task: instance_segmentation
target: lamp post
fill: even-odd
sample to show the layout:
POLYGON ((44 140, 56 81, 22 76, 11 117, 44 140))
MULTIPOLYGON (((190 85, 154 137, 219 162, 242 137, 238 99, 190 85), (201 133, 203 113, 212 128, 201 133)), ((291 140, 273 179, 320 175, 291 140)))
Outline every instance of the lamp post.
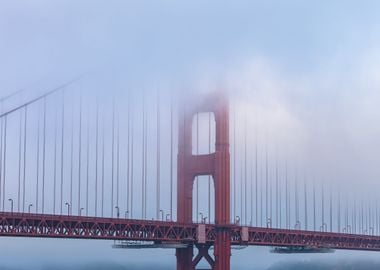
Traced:
POLYGON ((67 207, 68 215, 67 213, 68 217, 70 214, 70 210, 71 206, 67 201, 65 204, 67 207))
POLYGON ((11 213, 13 213, 13 207, 14 203, 13 199, 9 198, 8 201, 10 201, 11 205, 11 213))
POLYGON ((235 218, 235 224, 238 225, 240 224, 240 218, 241 217, 237 216, 235 218))
POLYGON ((161 214, 161 220, 164 221, 164 212, 161 208, 159 211, 161 214))
POLYGON ((199 213, 199 214, 201 217, 201 223, 203 221, 203 217, 204 217, 202 212, 199 213))
POLYGON ((85 209, 83 207, 79 209, 79 216, 83 215, 82 214, 82 211, 85 209))
POLYGON ((29 215, 31 212, 31 207, 33 207, 33 204, 29 204, 28 209, 29 215))
POLYGON ((204 217, 203 219, 203 223, 206 224, 208 217, 204 217))
POLYGON ((116 211, 116 215, 118 219, 120 216, 120 210, 119 206, 115 206, 116 211))
POLYGON ((271 218, 267 218, 267 225, 266 223, 267 227, 267 228, 271 228, 272 226, 272 219, 271 218))

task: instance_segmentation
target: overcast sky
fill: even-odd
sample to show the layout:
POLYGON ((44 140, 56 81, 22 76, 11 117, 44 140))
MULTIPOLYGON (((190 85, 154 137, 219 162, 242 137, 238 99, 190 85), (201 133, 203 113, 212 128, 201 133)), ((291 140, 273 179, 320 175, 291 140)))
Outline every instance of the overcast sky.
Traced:
MULTIPOLYGON (((231 97, 231 110, 247 117, 250 130, 258 130, 259 144, 268 146, 272 154, 277 153, 281 160, 288 160, 292 167, 308 178, 335 185, 352 196, 355 190, 372 197, 375 201, 380 184, 380 157, 377 152, 380 147, 380 90, 380 18, 380 1, 303 1, 299 0, 279 1, 148 1, 100 1, 96 0, 68 1, 22 1, 0 0, 0 97, 24 88, 32 94, 60 84, 74 77, 84 74, 88 92, 105 92, 115 96, 128 90, 136 93, 163 89, 177 92, 227 90, 231 97)), ((169 255, 167 261, 175 259, 169 255)))

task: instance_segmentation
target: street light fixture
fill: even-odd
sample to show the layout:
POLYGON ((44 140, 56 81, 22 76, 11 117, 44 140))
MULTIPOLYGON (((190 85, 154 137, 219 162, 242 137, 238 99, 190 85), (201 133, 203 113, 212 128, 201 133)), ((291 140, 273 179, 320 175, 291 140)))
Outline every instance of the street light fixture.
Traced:
POLYGON ((272 220, 269 216, 267 219, 267 225, 266 223, 267 227, 267 228, 271 228, 272 226, 272 220))
POLYGON ((83 215, 82 214, 82 211, 85 209, 83 207, 79 209, 79 216, 83 215))
POLYGON ((13 207, 14 203, 13 199, 9 198, 8 201, 10 201, 11 205, 11 213, 13 213, 13 207))
POLYGON ((235 224, 238 225, 240 224, 240 216, 236 216, 235 219, 235 224))
POLYGON ((120 216, 120 210, 119 206, 115 206, 117 218, 121 217, 120 216))
POLYGON ((33 204, 29 204, 28 209, 29 215, 31 212, 31 207, 33 207, 33 204))
POLYGON ((201 223, 203 220, 203 213, 201 211, 199 214, 201 217, 201 223))
POLYGON ((70 211, 71 205, 67 202, 64 204, 67 206, 68 216, 70 215, 70 211))
POLYGON ((164 221, 164 212, 161 208, 159 211, 161 214, 161 220, 164 221))

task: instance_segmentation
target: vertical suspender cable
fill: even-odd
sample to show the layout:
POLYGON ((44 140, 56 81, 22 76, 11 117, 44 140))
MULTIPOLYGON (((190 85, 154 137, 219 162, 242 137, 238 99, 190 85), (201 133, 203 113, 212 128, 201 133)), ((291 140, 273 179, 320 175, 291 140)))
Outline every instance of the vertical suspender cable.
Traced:
POLYGON ((90 167, 90 120, 88 116, 87 119, 87 135, 86 142, 87 146, 86 147, 86 205, 85 203, 86 211, 86 216, 88 216, 89 212, 89 189, 90 167))
POLYGON ((19 161, 18 168, 18 187, 17 200, 17 204, 18 212, 20 212, 21 196, 21 176, 22 152, 22 129, 23 123, 22 119, 23 113, 20 109, 19 126, 19 146, 18 157, 19 161))
POLYGON ((144 156, 145 160, 145 167, 144 165, 145 170, 144 175, 145 177, 144 182, 145 180, 144 187, 144 217, 146 220, 147 216, 147 188, 148 170, 147 172, 148 166, 148 125, 148 116, 147 107, 145 107, 146 111, 145 120, 145 152, 144 156))
POLYGON ((134 186, 134 127, 133 114, 131 118, 131 160, 130 175, 131 173, 130 180, 130 191, 131 189, 130 196, 130 217, 133 218, 133 212, 134 186))
POLYGON ((282 229, 282 211, 283 213, 282 206, 282 189, 281 182, 279 182, 279 228, 282 229))
POLYGON ((234 139, 233 144, 233 202, 234 220, 237 214, 236 209, 236 105, 234 109, 233 130, 233 135, 234 139))
POLYGON ((308 208, 307 191, 307 187, 306 178, 305 176, 304 183, 304 206, 305 212, 304 211, 305 218, 304 216, 305 220, 305 229, 307 232, 308 228, 308 208))
POLYGON ((250 159, 250 221, 249 225, 252 226, 253 226, 253 211, 254 207, 253 202, 254 178, 254 172, 253 174, 254 166, 254 158, 253 154, 251 154, 250 159))
POLYGON ((289 229, 289 212, 288 197, 289 193, 288 186, 288 180, 287 169, 287 165, 285 165, 285 192, 286 214, 286 228, 289 229))
POLYGON ((117 148, 116 159, 116 204, 119 208, 120 207, 119 202, 119 196, 120 178, 120 126, 119 113, 117 113, 117 129, 116 142, 117 148))
POLYGON ((157 128, 156 138, 157 140, 156 145, 156 173, 156 219, 159 220, 160 216, 160 208, 161 210, 160 201, 160 184, 161 186, 160 179, 160 105, 159 94, 157 90, 157 116, 156 120, 157 128))
POLYGON ((65 125, 65 102, 64 97, 65 97, 64 93, 66 92, 62 91, 62 107, 61 132, 61 161, 60 184, 60 213, 62 216, 63 212, 63 196, 64 178, 64 145, 65 125))
POLYGON ((294 184, 295 190, 295 223, 299 225, 298 226, 300 225, 299 210, 299 205, 298 190, 297 173, 295 172, 294 184))
POLYGON ((357 232, 357 219, 356 204, 356 198, 354 199, 353 212, 353 233, 356 234, 357 232))
POLYGON ((368 235, 369 231, 368 228, 369 230, 368 215, 368 204, 369 206, 368 200, 365 206, 365 230, 368 235))
POLYGON ((6 181, 6 176, 7 154, 7 128, 8 118, 9 117, 5 116, 4 131, 4 150, 3 167, 3 209, 5 205, 5 201, 6 181))
POLYGON ((144 194, 145 174, 145 131, 145 94, 143 97, 143 103, 142 122, 142 174, 141 172, 142 178, 141 197, 142 202, 141 204, 142 210, 141 208, 142 215, 142 219, 144 219, 144 203, 145 201, 144 194))
POLYGON ((256 131, 255 146, 255 199, 256 205, 255 203, 256 209, 256 227, 258 227, 258 136, 256 131))
MULTIPOLYGON (((197 222, 199 221, 198 216, 199 218, 199 178, 197 175, 196 180, 196 198, 197 196, 196 203, 196 218, 197 222)), ((196 154, 199 155, 199 112, 197 112, 196 119, 196 154)))
POLYGON ((97 97, 96 106, 96 120, 95 143, 95 195, 94 200, 95 198, 94 205, 95 203, 94 207, 95 217, 97 217, 98 211, 98 169, 99 149, 99 106, 98 99, 97 97))
POLYGON ((144 172, 145 178, 145 182, 144 189, 145 187, 144 194, 144 200, 145 198, 144 207, 144 212, 145 220, 147 217, 147 194, 148 168, 148 112, 146 107, 145 127, 145 153, 144 158, 145 156, 145 174, 144 172))
POLYGON ((269 184, 269 217, 270 227, 272 227, 273 217, 272 213, 273 209, 273 184, 272 179, 270 179, 269 184))
POLYGON ((275 192, 276 196, 276 227, 279 228, 279 183, 278 166, 278 158, 276 153, 276 162, 275 160, 276 165, 275 172, 276 182, 275 186, 276 185, 275 189, 277 190, 275 192))
POLYGON ((375 220, 376 226, 376 234, 379 235, 379 221, 378 223, 379 219, 378 205, 378 201, 376 201, 376 222, 375 220))
POLYGON ((2 204, 2 199, 1 201, 2 195, 2 186, 3 168, 3 141, 4 125, 4 121, 3 121, 5 117, 3 118, 1 118, 0 127, 0 207, 2 204))
MULTIPOLYGON (((371 231, 372 222, 371 224, 371 203, 368 199, 368 217, 367 215, 368 223, 368 230, 369 228, 368 232, 369 234, 373 233, 371 231)), ((347 214, 346 212, 347 206, 347 199, 346 201, 346 205, 345 209, 346 208, 344 212, 345 217, 343 218, 348 219, 346 218, 347 214)), ((346 229, 347 228, 347 224, 346 224, 345 225, 346 229)), ((345 220, 345 224, 346 222, 345 220)))
POLYGON ((71 137, 70 160, 70 197, 69 214, 72 210, 73 206, 73 188, 74 170, 74 111, 72 112, 71 127, 71 137))
POLYGON ((39 176, 40 160, 40 110, 39 108, 38 118, 38 122, 37 127, 38 131, 37 132, 37 149, 36 166, 37 170, 36 175, 36 204, 35 202, 36 208, 36 213, 38 213, 39 209, 39 182, 40 174, 39 176))
POLYGON ((173 219, 173 100, 171 100, 170 111, 170 217, 172 221, 173 219))
POLYGON ((59 110, 55 109, 55 113, 54 130, 54 157, 53 174, 54 172, 53 179, 53 214, 56 214, 56 201, 57 183, 57 145, 58 123, 58 111, 59 110))
MULTIPOLYGON (((212 176, 208 175, 208 218, 209 224, 211 221, 211 177, 212 176)), ((208 153, 211 154, 211 117, 212 113, 209 113, 208 122, 208 153)))
POLYGON ((264 164, 261 166, 260 183, 260 226, 263 227, 263 215, 265 215, 264 210, 264 200, 263 189, 264 184, 263 184, 264 164))
POLYGON ((80 92, 79 117, 79 135, 78 142, 79 146, 78 157, 78 206, 77 204, 78 210, 78 215, 80 215, 81 211, 81 190, 82 162, 82 105, 83 107, 82 100, 82 92, 80 92))
MULTIPOLYGON (((291 204, 291 190, 290 181, 288 178, 288 186, 289 184, 288 188, 289 192, 288 197, 288 212, 289 218, 288 216, 289 224, 289 229, 291 229, 291 221, 292 213, 291 209, 292 211, 291 204)), ((289 177, 289 173, 287 171, 287 177, 289 177)))
POLYGON ((266 211, 266 215, 265 217, 266 221, 268 221, 269 215, 269 207, 268 203, 269 195, 269 180, 268 163, 268 150, 266 145, 266 153, 265 176, 265 186, 266 200, 265 204, 266 203, 265 207, 266 211))
MULTIPOLYGON (((244 221, 244 201, 244 195, 243 191, 244 187, 243 188, 244 180, 244 150, 242 150, 241 162, 240 171, 240 222, 243 223, 244 221)), ((241 146, 244 147, 244 144, 241 146)))
POLYGON ((45 186, 46 168, 46 98, 44 98, 43 120, 43 144, 42 163, 42 212, 44 215, 45 207, 45 186))
POLYGON ((247 124, 246 115, 245 117, 245 125, 244 144, 244 192, 245 208, 244 206, 245 212, 245 225, 247 225, 247 187, 247 124))
POLYGON ((366 233, 365 232, 364 221, 364 203, 362 199, 362 207, 361 214, 362 218, 361 216, 362 230, 362 234, 366 233))
POLYGON ((113 101, 112 114, 112 146, 111 155, 112 155, 111 160, 111 202, 111 217, 115 216, 114 215, 114 210, 113 212, 114 206, 114 172, 115 168, 114 164, 115 154, 114 152, 115 148, 115 101, 113 101))
POLYGON ((375 224, 376 230, 376 234, 377 236, 379 232, 377 231, 379 230, 378 223, 378 202, 376 201, 375 216, 375 224))
MULTIPOLYGON (((130 115, 131 111, 130 108, 131 104, 130 99, 130 93, 128 90, 128 96, 127 119, 127 155, 126 182, 126 214, 130 213, 130 203, 129 205, 130 199, 130 115)), ((124 217, 127 218, 127 217, 128 216, 124 217)))
POLYGON ((102 167, 101 172, 102 170, 101 179, 101 216, 104 217, 104 200, 105 176, 105 128, 105 121, 103 118, 102 129, 102 167))
POLYGON ((23 201, 22 206, 23 204, 23 210, 21 211, 25 212, 25 205, 26 187, 26 163, 27 145, 27 112, 28 107, 26 106, 25 105, 24 116, 24 142, 23 151, 24 151, 23 155, 24 155, 23 159, 24 163, 23 168, 23 201))
POLYGON ((5 199, 6 181, 6 164, 7 158, 6 160, 7 154, 7 124, 8 118, 9 117, 5 116, 4 125, 4 139, 3 154, 4 152, 3 161, 3 191, 2 189, 3 195, 3 210, 4 212, 5 204, 5 199))
POLYGON ((333 230, 333 203, 332 192, 332 188, 330 191, 330 232, 334 231, 333 230))
POLYGON ((340 191, 338 191, 338 209, 337 213, 338 217, 337 216, 338 220, 338 233, 342 232, 341 231, 341 204, 340 191))
POLYGON ((314 231, 316 231, 316 197, 315 182, 315 178, 313 181, 313 223, 314 231))

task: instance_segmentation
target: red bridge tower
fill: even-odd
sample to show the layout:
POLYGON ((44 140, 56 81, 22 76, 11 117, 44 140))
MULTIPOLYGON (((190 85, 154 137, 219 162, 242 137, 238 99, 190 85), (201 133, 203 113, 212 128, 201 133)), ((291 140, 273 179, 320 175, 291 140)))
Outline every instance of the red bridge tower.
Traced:
POLYGON ((187 105, 182 110, 179 119, 179 136, 178 169, 177 216, 178 222, 188 223, 192 223, 193 189, 195 177, 203 175, 211 175, 213 179, 215 194, 215 223, 217 227, 216 240, 214 246, 214 260, 208 253, 210 245, 196 245, 199 253, 194 259, 193 248, 192 244, 187 249, 177 249, 176 253, 177 259, 177 270, 194 270, 203 257, 208 261, 213 270, 230 270, 231 244, 230 230, 228 226, 230 223, 230 163, 229 140, 229 109, 228 102, 225 96, 218 92, 217 95, 212 95, 187 105), (216 125, 215 152, 205 155, 192 155, 192 125, 195 114, 204 112, 214 113, 216 125))

